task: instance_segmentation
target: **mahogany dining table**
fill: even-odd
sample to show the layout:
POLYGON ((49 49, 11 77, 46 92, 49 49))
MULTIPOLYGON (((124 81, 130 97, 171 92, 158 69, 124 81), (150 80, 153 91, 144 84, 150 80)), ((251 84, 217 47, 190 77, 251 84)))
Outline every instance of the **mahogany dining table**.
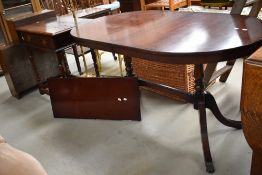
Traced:
POLYGON ((136 57, 157 62, 172 64, 194 64, 195 90, 194 94, 184 92, 178 89, 155 83, 139 79, 139 85, 153 87, 170 93, 171 92, 186 100, 188 102, 193 104, 194 108, 199 111, 199 116, 202 145, 206 168, 207 172, 211 173, 215 171, 210 150, 208 137, 206 115, 206 108, 208 108, 221 123, 231 128, 242 129, 241 122, 225 118, 221 113, 212 94, 205 90, 203 64, 208 63, 214 63, 231 60, 250 55, 252 53, 262 45, 262 23, 258 18, 238 15, 207 13, 153 11, 138 11, 136 12, 131 12, 99 18, 73 29, 71 33, 76 43, 84 46, 122 54, 125 56, 125 60, 127 76, 134 76, 132 70, 132 57, 136 57))

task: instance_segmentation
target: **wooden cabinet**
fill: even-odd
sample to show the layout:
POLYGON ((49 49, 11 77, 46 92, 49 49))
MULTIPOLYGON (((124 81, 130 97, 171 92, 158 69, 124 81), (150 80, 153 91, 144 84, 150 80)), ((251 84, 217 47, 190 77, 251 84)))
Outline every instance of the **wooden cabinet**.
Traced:
POLYGON ((33 76, 33 72, 28 57, 27 59, 26 51, 24 46, 19 44, 15 44, 17 45, 1 46, 0 51, 0 62, 3 67, 4 72, 5 74, 5 78, 7 82, 10 91, 12 95, 18 98, 20 98, 22 93, 31 88, 35 86, 36 86, 36 82, 33 76))
MULTIPOLYGON (((10 30, 11 37, 14 42, 14 44, 2 45, 0 49, 0 63, 2 66, 8 86, 12 95, 19 98, 26 92, 31 89, 37 86, 36 78, 32 68, 32 65, 29 60, 29 55, 28 51, 24 45, 24 44, 20 43, 19 36, 16 31, 16 28, 20 26, 32 23, 45 18, 48 18, 55 15, 54 11, 45 11, 45 12, 30 14, 8 19, 7 23, 10 30)), ((58 75, 57 66, 57 58, 55 53, 51 52, 46 52, 42 50, 31 50, 31 56, 39 58, 35 62, 36 66, 40 68, 40 74, 44 81, 49 77, 58 75)), ((35 39, 30 36, 24 38, 28 39, 26 40, 35 39)), ((49 41, 42 41, 47 45, 49 41)))

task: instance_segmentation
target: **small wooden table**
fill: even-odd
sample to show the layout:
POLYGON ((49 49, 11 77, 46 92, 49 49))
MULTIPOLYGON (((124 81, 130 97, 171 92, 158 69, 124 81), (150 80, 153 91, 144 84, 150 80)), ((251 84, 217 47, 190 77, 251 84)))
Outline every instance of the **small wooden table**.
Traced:
MULTIPOLYGON (((41 77, 41 73, 40 66, 37 66, 34 59, 36 59, 42 55, 34 54, 34 50, 41 50, 43 54, 46 53, 52 53, 56 55, 60 72, 62 76, 67 77, 71 74, 68 66, 64 50, 75 45, 74 41, 71 35, 70 36, 70 31, 75 25, 72 15, 57 16, 59 17, 54 16, 44 20, 42 20, 16 28, 17 32, 18 31, 23 42, 27 47, 30 54, 30 58, 39 88, 41 94, 49 94, 47 86, 44 85, 47 78, 54 75, 41 77)), ((77 20, 79 25, 82 24, 89 23, 91 19, 89 18, 94 18, 102 16, 109 15, 111 11, 110 9, 88 8, 89 9, 80 10, 76 12, 77 20)), ((92 51, 92 56, 96 70, 96 74, 99 74, 94 51, 92 51)), ((55 65, 48 65, 53 67, 55 65)), ((43 59, 42 57, 38 59, 43 59)))
POLYGON ((230 127, 241 129, 241 122, 228 119, 223 116, 220 111, 213 96, 209 92, 205 91, 203 79, 204 78, 203 63, 214 63, 238 58, 249 55, 262 45, 262 22, 256 18, 237 15, 179 12, 146 11, 148 12, 133 12, 104 17, 89 23, 79 26, 78 30, 74 29, 70 32, 77 43, 84 46, 122 54, 125 55, 125 59, 128 76, 133 76, 131 62, 131 57, 136 57, 154 61, 172 64, 195 64, 194 76, 196 80, 195 90, 197 91, 193 94, 187 93, 177 89, 142 80, 138 80, 141 86, 147 86, 160 89, 163 91, 174 93, 189 102, 193 104, 194 108, 199 111, 202 144, 206 167, 207 172, 214 173, 214 168, 210 151, 207 131, 206 108, 210 109, 216 118, 223 124, 230 127))

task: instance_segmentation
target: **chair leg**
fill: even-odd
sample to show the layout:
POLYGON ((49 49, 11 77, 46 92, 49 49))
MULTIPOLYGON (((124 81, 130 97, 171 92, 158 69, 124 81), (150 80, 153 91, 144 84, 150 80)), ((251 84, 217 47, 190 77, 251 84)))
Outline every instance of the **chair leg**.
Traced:
POLYGON ((229 66, 233 67, 232 68, 223 74, 221 76, 219 80, 221 82, 226 82, 228 77, 231 72, 236 60, 230 60, 232 61, 227 61, 226 65, 229 66))
POLYGON ((259 13, 261 8, 262 8, 262 1, 258 1, 256 2, 255 2, 249 14, 249 16, 257 17, 259 13))
POLYGON ((82 74, 82 72, 80 63, 79 59, 76 45, 73 45, 72 47, 75 59, 78 71, 81 76, 82 74))
POLYGON ((116 62, 117 58, 117 57, 115 52, 112 52, 113 57, 116 62))
POLYGON ((95 72, 96 73, 96 77, 100 77, 100 74, 97 62, 97 56, 96 52, 97 54, 96 49, 91 49, 92 60, 93 60, 95 72))
POLYGON ((205 86, 207 87, 209 85, 210 81, 211 78, 216 69, 217 65, 217 63, 209 63, 209 65, 208 63, 204 72, 204 78, 205 86))
POLYGON ((252 157, 251 173, 249 174, 254 175, 260 175, 262 172, 262 156, 261 152, 257 152, 254 150, 252 157))
POLYGON ((123 58, 121 54, 118 54, 118 58, 120 71, 120 75, 123 76, 123 71, 122 66, 123 58))
POLYGON ((95 50, 97 63, 99 72, 101 73, 102 70, 101 57, 104 52, 99 53, 99 52, 96 48, 95 50))
MULTIPOLYGON (((83 46, 80 46, 80 49, 81 55, 83 59, 85 72, 85 76, 87 76, 88 72, 87 64, 86 59, 83 48, 83 46)), ((91 52, 92 54, 92 49, 91 52)))

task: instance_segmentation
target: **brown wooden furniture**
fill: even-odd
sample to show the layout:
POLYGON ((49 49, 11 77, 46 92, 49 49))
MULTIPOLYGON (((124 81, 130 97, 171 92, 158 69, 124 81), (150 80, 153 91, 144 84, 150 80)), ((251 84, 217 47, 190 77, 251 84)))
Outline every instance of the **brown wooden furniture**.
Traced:
MULTIPOLYGON (((69 69, 65 55, 65 49, 75 46, 75 44, 70 34, 70 31, 75 25, 72 15, 62 15, 64 16, 54 17, 48 18, 48 19, 25 25, 16 28, 17 32, 18 31, 23 42, 27 47, 30 54, 30 60, 32 64, 39 87, 40 93, 43 94, 48 94, 48 89, 45 83, 47 78, 55 76, 55 75, 44 77, 41 76, 41 65, 37 66, 35 63, 39 59, 39 55, 34 53, 40 51, 51 54, 56 58, 56 64, 50 65, 51 66, 55 66, 56 70, 60 70, 60 74, 64 77, 68 77, 71 74, 69 69)), ((88 23, 91 21, 86 18, 95 18, 95 17, 108 14, 111 11, 107 9, 88 9, 84 10, 81 10, 76 13, 78 24, 88 23)), ((94 52, 92 50, 92 56, 96 70, 96 74, 99 75, 97 66, 96 59, 94 52)), ((78 58, 78 55, 75 57, 78 58)))
POLYGON ((94 119, 126 120, 141 120, 140 107, 140 95, 137 78, 133 77, 126 78, 122 77, 112 77, 110 78, 71 78, 67 79, 61 78, 50 78, 48 81, 48 85, 50 92, 50 96, 54 117, 59 118, 71 118, 94 119))
MULTIPOLYGON (((226 65, 216 71, 217 63, 208 64, 206 68, 205 75, 205 80, 206 84, 213 81, 219 77, 220 77, 219 81, 222 82, 226 82, 229 75, 234 65, 235 61, 236 60, 229 60, 231 61, 227 61, 226 65)), ((230 14, 234 15, 238 15, 240 14, 247 3, 247 0, 237 0, 239 1, 235 1, 235 2, 230 13, 230 14)), ((254 2, 249 2, 249 5, 253 6, 248 16, 257 17, 260 10, 262 6, 262 0, 254 2)))
MULTIPOLYGON (((1 46, 0 51, 0 62, 3 67, 4 75, 10 91, 13 96, 17 98, 21 98, 22 95, 37 85, 37 83, 35 80, 34 74, 26 52, 25 46, 20 44, 13 44, 15 45, 1 46)), ((44 68, 44 64, 41 59, 38 63, 42 63, 44 68)), ((50 72, 52 72, 51 69, 50 72)), ((50 61, 52 60, 51 58, 50 61)))
POLYGON ((188 6, 189 4, 189 6, 192 5, 200 5, 201 0, 189 0, 188 6))
MULTIPOLYGON (((18 98, 22 97, 22 95, 37 85, 32 69, 32 67, 29 61, 29 56, 26 52, 26 47, 20 43, 18 35, 16 31, 16 27, 48 18, 56 14, 52 11, 43 11, 43 12, 24 15, 21 15, 7 19, 7 23, 9 28, 11 32, 12 40, 15 44, 11 44, 1 46, 0 52, 1 56, 1 62, 5 75, 6 80, 12 95, 18 98)), ((36 65, 41 65, 41 69, 40 73, 42 77, 54 76, 58 75, 58 70, 49 65, 56 65, 57 63, 55 56, 51 53, 47 53, 40 51, 34 51, 32 54, 39 55, 40 59, 35 62, 36 65), (44 59, 45 57, 50 59, 44 59)))
POLYGON ((164 10, 165 8, 169 8, 169 10, 173 11, 178 8, 184 7, 189 5, 190 1, 186 0, 159 0, 147 2, 146 0, 140 0, 141 5, 141 9, 143 10, 156 9, 156 8, 164 10))
POLYGON ((5 44, 12 42, 12 38, 11 37, 10 32, 6 23, 6 18, 10 18, 11 17, 15 18, 22 15, 31 14, 34 12, 42 11, 41 10, 41 6, 40 8, 39 0, 1 0, 0 3, 0 12, 1 10, 0 16, 1 20, 0 23, 3 33, 4 38, 5 40, 5 44))
MULTIPOLYGON (((99 1, 95 2, 91 5, 89 1, 79 1, 77 5, 76 17, 81 18, 88 18, 92 19, 93 18, 97 18, 103 16, 108 15, 112 13, 110 9, 108 8, 89 8, 92 7, 95 5, 101 5, 103 1, 99 1)), ((42 6, 47 9, 51 9, 56 11, 54 12, 59 16, 56 18, 60 19, 59 15, 60 16, 69 14, 68 13, 68 9, 64 2, 65 1, 56 0, 52 2, 54 3, 50 3, 50 1, 42 1, 42 6)), ((66 53, 73 54, 75 57, 77 68, 80 75, 83 73, 81 69, 81 67, 80 62, 78 56, 79 58, 82 54, 81 51, 80 46, 74 45, 72 45, 72 48, 70 48, 66 49, 66 53)), ((83 48, 85 54, 91 52, 91 49, 89 48, 83 48)))
POLYGON ((51 17, 55 17, 56 16, 54 11, 50 10, 44 10, 42 11, 33 13, 23 14, 13 17, 8 17, 5 19, 6 21, 7 26, 10 33, 10 39, 12 43, 19 43, 19 38, 17 33, 16 28, 21 26, 24 25, 29 24, 42 20, 47 19, 51 17))
POLYGON ((121 12, 137 11, 141 10, 140 0, 119 0, 120 4, 120 8, 121 12))
POLYGON ((112 52, 113 51, 125 55, 126 70, 128 76, 132 76, 132 57, 137 57, 149 60, 172 64, 195 64, 194 76, 196 80, 195 90, 194 94, 187 93, 177 89, 162 85, 142 80, 139 81, 140 86, 147 86, 157 88, 167 92, 171 92, 176 94, 185 100, 193 104, 195 109, 199 111, 202 144, 206 167, 207 172, 214 172, 214 168, 210 151, 208 138, 206 116, 206 108, 210 109, 216 118, 223 124, 229 127, 240 129, 242 124, 238 121, 234 121, 226 118, 221 114, 214 98, 209 92, 205 91, 203 80, 204 76, 203 67, 203 63, 213 63, 233 59, 251 54, 253 52, 262 45, 262 30, 256 30, 262 28, 262 22, 256 18, 237 15, 178 12, 149 11, 147 12, 132 12, 109 16, 100 18, 92 23, 80 26, 77 31, 74 28, 71 32, 76 42, 82 45, 112 52), (223 30, 223 35, 220 34, 223 30), (215 23, 212 21, 216 19, 215 23))
POLYGON ((262 101, 262 46, 257 51, 244 61, 244 66, 243 75, 241 100, 242 104, 241 115, 242 113, 242 119, 243 131, 246 139, 253 151, 251 169, 251 175, 260 175, 262 172, 262 111, 261 107, 262 101))

